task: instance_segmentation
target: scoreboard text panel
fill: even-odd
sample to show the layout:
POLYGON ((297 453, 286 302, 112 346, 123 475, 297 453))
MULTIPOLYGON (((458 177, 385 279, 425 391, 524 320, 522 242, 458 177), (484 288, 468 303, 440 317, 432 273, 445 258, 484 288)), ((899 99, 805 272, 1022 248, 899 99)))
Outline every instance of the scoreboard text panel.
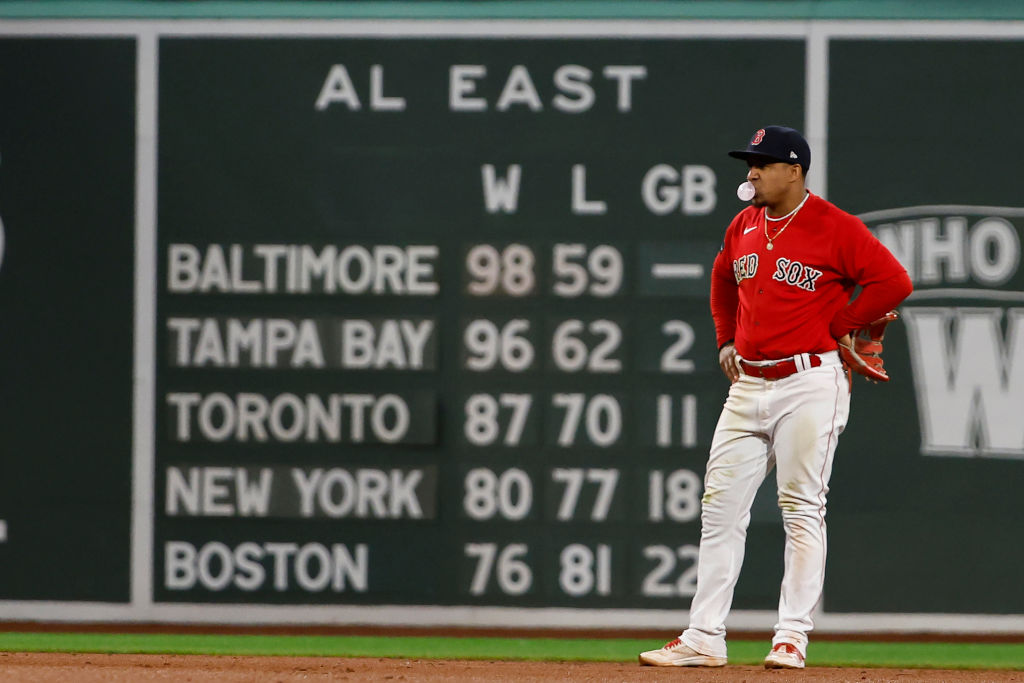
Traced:
MULTIPOLYGON (((709 272, 725 226, 740 206, 733 193, 746 168, 725 156, 767 117, 801 125, 804 47, 800 41, 646 40, 557 40, 165 39, 160 42, 160 140, 155 593, 160 601, 685 607, 694 591, 704 461, 725 392, 708 305, 709 272), (758 79, 766 64, 794 78, 769 87, 758 79), (742 89, 765 104, 755 115, 731 99, 742 89)), ((781 529, 770 514, 754 516, 764 544, 753 543, 737 607, 772 609, 781 571, 781 529)))

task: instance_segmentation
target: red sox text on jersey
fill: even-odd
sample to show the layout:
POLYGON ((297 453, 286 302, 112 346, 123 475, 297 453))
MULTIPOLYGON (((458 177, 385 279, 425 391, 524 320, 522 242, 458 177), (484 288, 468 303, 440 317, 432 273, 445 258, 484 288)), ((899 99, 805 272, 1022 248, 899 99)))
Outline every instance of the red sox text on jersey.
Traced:
MULTIPOLYGON (((797 286, 811 292, 815 291, 815 282, 822 275, 821 271, 783 257, 776 259, 776 270, 771 279, 784 283, 797 286)), ((757 271, 758 261, 758 253, 743 256, 733 262, 733 266, 737 284, 738 285, 745 279, 754 277, 757 271)))

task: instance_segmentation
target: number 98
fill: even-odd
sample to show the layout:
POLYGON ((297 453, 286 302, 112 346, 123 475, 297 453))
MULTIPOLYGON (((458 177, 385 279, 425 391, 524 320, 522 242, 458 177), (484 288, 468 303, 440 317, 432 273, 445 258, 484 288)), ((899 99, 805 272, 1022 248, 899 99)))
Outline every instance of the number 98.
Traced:
POLYGON ((470 277, 470 281, 467 287, 469 294, 477 296, 485 296, 502 293, 515 297, 529 295, 534 291, 535 285, 534 264, 535 260, 533 252, 529 247, 519 244, 511 244, 500 251, 492 245, 480 244, 470 248, 466 258, 466 269, 470 277))

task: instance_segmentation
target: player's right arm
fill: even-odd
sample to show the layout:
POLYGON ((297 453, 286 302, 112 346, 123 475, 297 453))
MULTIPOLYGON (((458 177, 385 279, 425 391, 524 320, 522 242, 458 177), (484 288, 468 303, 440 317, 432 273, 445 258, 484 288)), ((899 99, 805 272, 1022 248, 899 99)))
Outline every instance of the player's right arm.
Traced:
POLYGON ((727 232, 726 243, 716 257, 711 272, 711 281, 710 304, 716 331, 716 338, 719 350, 719 364, 724 373, 732 383, 739 379, 738 359, 734 344, 736 333, 736 323, 739 300, 739 292, 729 254, 728 243, 729 232, 727 232))
POLYGON ((721 347, 719 354, 719 360, 720 366, 723 372, 729 379, 731 384, 735 382, 740 378, 739 358, 736 352, 734 343, 730 342, 721 347))

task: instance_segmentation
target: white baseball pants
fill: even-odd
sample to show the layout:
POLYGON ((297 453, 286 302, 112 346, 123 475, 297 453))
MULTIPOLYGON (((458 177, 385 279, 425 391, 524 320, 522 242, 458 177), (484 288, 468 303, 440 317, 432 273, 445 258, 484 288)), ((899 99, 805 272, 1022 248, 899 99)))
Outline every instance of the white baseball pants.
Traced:
POLYGON ((850 398, 848 381, 836 352, 820 355, 824 364, 774 381, 744 375, 732 385, 715 431, 708 462, 702 506, 702 535, 699 552, 697 589, 690 609, 690 625, 681 635, 683 642, 696 651, 713 656, 727 657, 725 623, 744 556, 746 534, 755 493, 773 466, 777 467, 778 503, 781 509, 786 536, 784 571, 774 643, 791 642, 806 656, 807 634, 813 627, 811 614, 822 596, 827 545, 825 518, 826 499, 837 440, 848 419, 850 398))

